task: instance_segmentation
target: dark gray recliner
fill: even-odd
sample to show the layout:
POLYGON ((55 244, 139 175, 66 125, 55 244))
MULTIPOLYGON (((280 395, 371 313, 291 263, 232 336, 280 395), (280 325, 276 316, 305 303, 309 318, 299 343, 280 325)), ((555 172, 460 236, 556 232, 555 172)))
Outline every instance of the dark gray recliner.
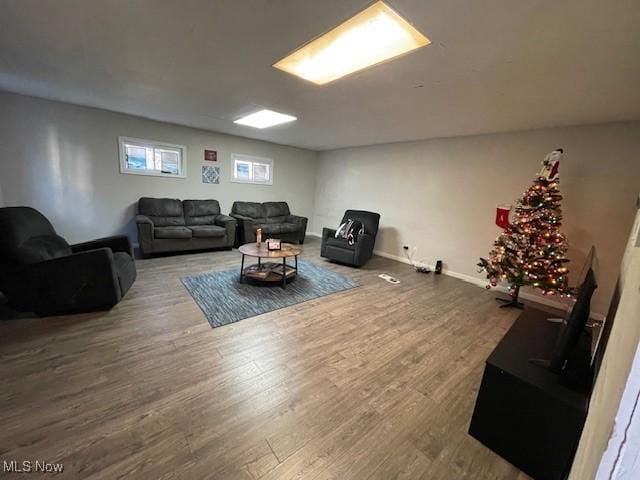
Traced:
POLYGON ((0 289, 7 298, 11 307, 20 311, 34 312, 39 315, 52 315, 110 309, 119 302, 135 281, 136 269, 130 241, 127 236, 115 236, 74 245, 70 245, 58 235, 47 218, 35 209, 28 207, 0 207, 0 289))
POLYGON ((347 210, 342 219, 341 224, 345 222, 349 219, 358 221, 362 223, 364 227, 364 233, 359 235, 354 245, 349 245, 347 240, 334 238, 337 230, 323 227, 321 247, 321 256, 330 260, 347 265, 359 267, 365 264, 373 255, 373 251, 376 237, 379 225, 380 215, 377 213, 359 210, 347 210))
POLYGON ((287 202, 266 202, 262 203, 235 201, 230 215, 238 221, 238 234, 236 245, 240 245, 255 242, 257 227, 262 229, 263 238, 277 238, 286 242, 296 242, 303 245, 306 233, 307 218, 291 214, 287 202))
POLYGON ((141 251, 145 255, 165 252, 210 249, 211 248, 231 248, 234 243, 236 231, 236 222, 233 218, 221 214, 218 200, 187 200, 181 201, 177 199, 142 197, 138 203, 138 213, 136 220, 141 251))

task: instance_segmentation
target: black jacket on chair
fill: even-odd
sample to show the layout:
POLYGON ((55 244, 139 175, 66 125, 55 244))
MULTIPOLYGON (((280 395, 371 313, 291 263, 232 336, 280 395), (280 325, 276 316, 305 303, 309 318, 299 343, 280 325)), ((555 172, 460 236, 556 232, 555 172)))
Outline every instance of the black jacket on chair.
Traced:
POLYGON ((28 207, 0 207, 0 290, 7 298, 11 306, 17 310, 34 312, 40 315, 49 315, 109 309, 120 301, 136 279, 136 268, 129 239, 125 236, 115 236, 70 246, 62 237, 58 236, 48 219, 35 209, 28 207))
POLYGON ((357 236, 357 239, 353 245, 349 245, 347 240, 334 238, 337 230, 323 227, 321 249, 321 256, 328 259, 347 265, 359 267, 365 264, 372 257, 376 237, 379 225, 380 215, 377 213, 360 210, 347 210, 342 219, 341 224, 350 219, 361 222, 364 228, 364 233, 357 236))

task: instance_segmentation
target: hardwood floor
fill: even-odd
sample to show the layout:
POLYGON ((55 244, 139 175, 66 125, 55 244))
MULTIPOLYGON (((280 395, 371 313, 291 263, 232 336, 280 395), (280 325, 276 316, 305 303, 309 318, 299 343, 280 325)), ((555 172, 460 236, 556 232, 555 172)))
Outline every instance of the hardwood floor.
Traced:
POLYGON ((319 240, 309 240, 303 257, 355 278, 361 287, 213 329, 182 285, 179 277, 207 271, 239 268, 240 255, 235 251, 173 256, 138 261, 138 279, 122 303, 109 312, 0 322, 0 426, 0 460, 37 460, 64 463, 64 478, 261 479, 522 479, 526 476, 466 434, 485 358, 519 313, 496 308, 493 293, 449 277, 417 274, 407 265, 378 257, 359 270, 327 263, 319 258, 319 240), (398 277, 402 283, 394 286, 376 277, 381 271, 398 277))

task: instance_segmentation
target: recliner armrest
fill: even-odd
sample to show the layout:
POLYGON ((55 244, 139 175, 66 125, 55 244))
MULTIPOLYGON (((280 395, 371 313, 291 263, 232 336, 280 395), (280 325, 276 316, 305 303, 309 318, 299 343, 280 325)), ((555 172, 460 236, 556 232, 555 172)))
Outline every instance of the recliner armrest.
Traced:
POLYGON ((358 235, 355 245, 355 254, 357 258, 362 258, 369 259, 373 255, 373 251, 375 242, 375 237, 369 234, 365 233, 358 235))
POLYGON ((334 237, 336 233, 336 230, 325 227, 324 226, 322 233, 322 239, 323 241, 329 238, 330 237, 334 237))
POLYGON ((47 312, 71 308, 79 310, 99 303, 105 306, 114 305, 119 302, 122 296, 114 264, 113 251, 109 248, 105 247, 97 249, 84 251, 34 264, 28 266, 29 276, 31 280, 31 286, 37 308, 36 313, 40 311, 47 312))
POLYGON ((114 252, 124 252, 129 254, 133 257, 132 245, 127 235, 119 235, 118 236, 114 236, 97 239, 90 241, 72 245, 72 249, 73 253, 76 253, 103 248, 109 248, 114 252))

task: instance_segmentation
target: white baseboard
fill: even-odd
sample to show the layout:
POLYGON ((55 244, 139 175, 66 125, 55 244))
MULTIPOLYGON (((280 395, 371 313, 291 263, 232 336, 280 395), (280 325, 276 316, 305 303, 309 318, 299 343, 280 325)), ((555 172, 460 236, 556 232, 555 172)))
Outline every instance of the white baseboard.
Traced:
POLYGON ((316 238, 321 238, 321 234, 316 232, 311 232, 307 231, 306 234, 307 236, 318 237, 316 238))
MULTIPOLYGON (((561 310, 566 310, 567 306, 563 302, 546 297, 526 292, 521 292, 520 297, 531 302, 555 308, 561 310)), ((441 272, 448 276, 459 279, 486 289, 487 280, 460 273, 445 269, 441 272)), ((410 265, 411 263, 408 258, 391 254, 378 250, 374 250, 374 254, 379 256, 410 265)), ((601 322, 605 319, 605 315, 595 312, 590 312, 590 319, 601 322)), ((435 266, 415 261, 415 265, 421 267, 427 267, 433 270, 435 266)), ((497 286, 492 289, 504 293, 508 292, 507 287, 497 286)))

